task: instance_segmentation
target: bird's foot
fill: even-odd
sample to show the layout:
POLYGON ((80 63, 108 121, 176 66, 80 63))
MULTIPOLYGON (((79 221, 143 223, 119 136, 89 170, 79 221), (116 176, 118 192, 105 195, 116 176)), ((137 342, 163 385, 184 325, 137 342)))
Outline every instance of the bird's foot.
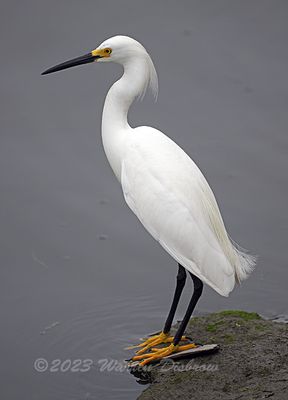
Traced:
MULTIPOLYGON (((160 344, 171 343, 173 342, 174 338, 174 337, 169 335, 169 333, 159 332, 161 333, 152 336, 148 338, 143 342, 137 345, 132 346, 125 348, 128 350, 136 348, 140 348, 141 349, 136 352, 137 355, 140 355, 146 353, 149 349, 154 347, 160 344)), ((182 336, 181 341, 185 341, 189 339, 188 338, 184 336, 182 336)))
POLYGON ((198 346, 193 343, 192 343, 185 345, 180 346, 179 344, 175 346, 172 342, 168 347, 160 348, 151 348, 152 352, 147 353, 145 354, 137 355, 133 357, 132 356, 132 361, 140 361, 139 365, 144 366, 156 360, 161 360, 161 359, 170 355, 174 353, 188 350, 196 347, 198 346))

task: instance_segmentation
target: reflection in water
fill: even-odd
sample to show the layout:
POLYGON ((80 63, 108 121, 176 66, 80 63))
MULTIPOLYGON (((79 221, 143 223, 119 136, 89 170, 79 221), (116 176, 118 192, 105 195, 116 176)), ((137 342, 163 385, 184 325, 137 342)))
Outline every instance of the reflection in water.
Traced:
POLYGON ((150 383, 151 383, 151 375, 149 371, 149 366, 140 367, 136 366, 134 367, 129 367, 129 372, 136 378, 136 382, 141 385, 146 385, 150 383))

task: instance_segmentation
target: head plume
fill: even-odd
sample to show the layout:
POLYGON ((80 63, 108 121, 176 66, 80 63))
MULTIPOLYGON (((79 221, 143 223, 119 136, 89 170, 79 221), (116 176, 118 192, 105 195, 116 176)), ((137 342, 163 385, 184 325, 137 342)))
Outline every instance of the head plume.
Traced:
POLYGON ((139 94, 138 98, 141 99, 143 98, 148 88, 150 88, 155 99, 156 102, 158 94, 158 79, 156 71, 152 60, 150 56, 142 44, 135 40, 127 36, 118 35, 105 40, 97 49, 103 49, 107 48, 111 49, 111 53, 109 57, 101 59, 98 61, 107 62, 112 61, 121 64, 125 67, 131 60, 137 56, 143 60, 145 65, 145 69, 144 73, 147 74, 145 81, 145 84, 139 94))

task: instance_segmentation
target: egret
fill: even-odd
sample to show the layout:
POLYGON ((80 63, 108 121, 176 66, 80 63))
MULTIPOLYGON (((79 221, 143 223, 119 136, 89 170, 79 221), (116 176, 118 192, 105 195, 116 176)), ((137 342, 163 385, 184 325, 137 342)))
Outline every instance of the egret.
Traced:
POLYGON ((129 107, 136 98, 142 98, 149 86, 156 99, 158 92, 158 83, 157 74, 151 58, 145 48, 137 41, 129 37, 117 35, 106 40, 94 50, 84 55, 57 65, 43 72, 44 75, 79 65, 95 62, 113 62, 122 65, 124 70, 122 77, 112 85, 106 97, 102 118, 102 141, 107 158, 122 188, 125 201, 149 233, 173 258, 178 264, 178 271, 174 296, 163 330, 137 345, 139 349, 133 359, 139 361, 142 366, 154 360, 158 360, 173 353, 190 349, 196 346, 184 336, 185 328, 202 293, 204 282, 222 296, 228 296, 236 284, 247 278, 255 264, 255 258, 241 249, 229 238, 214 195, 201 171, 188 155, 173 141, 159 130, 148 126, 130 127, 127 118, 129 107), (194 290, 186 312, 175 336, 169 335, 178 303, 186 281, 186 270, 190 274, 194 285, 194 290), (155 347, 164 343, 168 346, 155 347))

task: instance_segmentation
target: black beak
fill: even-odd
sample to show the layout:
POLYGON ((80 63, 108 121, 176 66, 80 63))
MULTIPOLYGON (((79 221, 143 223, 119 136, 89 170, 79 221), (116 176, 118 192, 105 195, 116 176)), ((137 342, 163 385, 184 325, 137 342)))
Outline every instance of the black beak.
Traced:
POLYGON ((89 53, 74 59, 65 62, 57 65, 48 69, 40 75, 44 75, 56 72, 62 70, 72 67, 76 66, 93 62, 100 57, 99 55, 93 56, 92 53, 89 53))

